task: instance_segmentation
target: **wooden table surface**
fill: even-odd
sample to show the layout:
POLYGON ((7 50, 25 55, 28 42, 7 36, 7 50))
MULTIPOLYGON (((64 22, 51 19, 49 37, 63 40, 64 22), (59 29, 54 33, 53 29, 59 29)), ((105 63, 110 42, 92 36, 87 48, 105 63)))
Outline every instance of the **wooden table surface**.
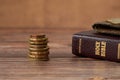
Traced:
POLYGON ((37 29, 31 28, 1 28, 0 31, 0 80, 120 80, 120 64, 115 62, 106 61, 88 58, 79 58, 73 55, 71 51, 71 46, 72 34, 80 31, 87 30, 85 29, 45 29, 35 28, 37 29), (29 45, 28 40, 30 35, 32 34, 36 34, 37 33, 45 33, 49 39, 50 53, 50 60, 48 61, 35 61, 30 59, 27 55, 30 52, 28 51, 29 45))

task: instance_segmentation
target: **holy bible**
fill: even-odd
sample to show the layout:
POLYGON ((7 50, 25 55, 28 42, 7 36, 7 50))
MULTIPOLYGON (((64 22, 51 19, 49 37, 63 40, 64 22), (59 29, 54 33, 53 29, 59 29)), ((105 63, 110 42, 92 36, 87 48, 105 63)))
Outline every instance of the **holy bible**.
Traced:
POLYGON ((120 62, 120 36, 111 35, 103 34, 101 34, 97 33, 93 30, 89 31, 86 31, 74 34, 72 38, 72 53, 77 56, 78 56, 93 58, 107 60, 111 61, 120 62))

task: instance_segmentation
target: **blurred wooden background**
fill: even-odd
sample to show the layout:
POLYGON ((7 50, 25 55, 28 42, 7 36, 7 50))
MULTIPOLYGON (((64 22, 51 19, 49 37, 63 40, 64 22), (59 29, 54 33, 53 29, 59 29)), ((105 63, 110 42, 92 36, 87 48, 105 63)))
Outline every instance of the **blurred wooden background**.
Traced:
POLYGON ((94 22, 101 21, 106 19, 120 17, 120 0, 0 0, 0 64, 0 80, 38 80, 77 80, 120 80, 120 64, 112 62, 99 60, 88 58, 81 58, 75 57, 72 53, 71 49, 72 43, 72 34, 77 32, 80 31, 86 30, 91 28, 91 26, 94 22), (28 50, 29 46, 28 44, 29 36, 35 33, 44 33, 48 36, 49 40, 50 52, 50 61, 46 62, 32 61, 28 58, 28 50))
POLYGON ((50 28, 54 28, 58 27, 63 28, 81 28, 83 27, 89 29, 94 22, 104 20, 109 18, 113 18, 120 17, 120 0, 0 0, 0 27, 35 27, 50 28))

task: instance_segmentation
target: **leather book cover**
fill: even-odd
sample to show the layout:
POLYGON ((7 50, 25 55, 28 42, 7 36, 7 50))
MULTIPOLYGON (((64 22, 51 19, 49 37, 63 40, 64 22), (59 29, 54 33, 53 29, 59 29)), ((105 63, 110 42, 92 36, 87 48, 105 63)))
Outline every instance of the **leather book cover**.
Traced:
POLYGON ((87 57, 92 58, 107 60, 113 61, 120 62, 120 36, 114 36, 110 35, 112 36, 105 34, 101 34, 97 33, 93 30, 89 31, 86 31, 74 34, 72 38, 72 52, 74 55, 87 57))
POLYGON ((112 19, 100 22, 98 22, 94 24, 92 25, 94 26, 92 26, 95 31, 100 33, 104 33, 114 35, 120 35, 120 19, 118 18, 116 19, 112 19))

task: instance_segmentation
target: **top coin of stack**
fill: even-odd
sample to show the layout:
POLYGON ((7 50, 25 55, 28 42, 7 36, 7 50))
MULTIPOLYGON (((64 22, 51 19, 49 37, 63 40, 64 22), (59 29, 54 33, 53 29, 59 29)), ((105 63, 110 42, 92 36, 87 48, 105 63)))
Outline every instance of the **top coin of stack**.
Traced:
POLYGON ((30 38, 29 42, 30 46, 29 51, 30 51, 29 56, 30 58, 37 59, 44 61, 50 60, 49 59, 49 55, 48 57, 49 53, 49 47, 47 45, 48 41, 48 37, 47 39, 46 36, 43 34, 39 35, 31 35, 30 38))

